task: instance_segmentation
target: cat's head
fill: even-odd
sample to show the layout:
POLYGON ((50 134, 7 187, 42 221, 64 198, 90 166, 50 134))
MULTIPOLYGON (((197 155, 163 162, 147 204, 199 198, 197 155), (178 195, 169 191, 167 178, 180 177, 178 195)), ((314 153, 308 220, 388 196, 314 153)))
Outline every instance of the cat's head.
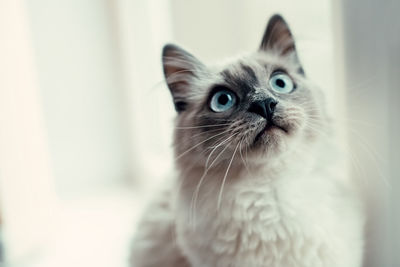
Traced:
POLYGON ((258 51, 235 60, 223 66, 217 67, 206 66, 189 53, 174 45, 166 45, 163 50, 163 64, 166 81, 171 92, 177 113, 175 133, 175 154, 181 164, 217 165, 223 161, 233 164, 243 162, 243 156, 247 159, 249 164, 266 164, 280 158, 294 150, 298 144, 311 145, 325 121, 320 93, 308 80, 299 61, 293 37, 287 24, 280 15, 275 15, 269 21, 258 51))

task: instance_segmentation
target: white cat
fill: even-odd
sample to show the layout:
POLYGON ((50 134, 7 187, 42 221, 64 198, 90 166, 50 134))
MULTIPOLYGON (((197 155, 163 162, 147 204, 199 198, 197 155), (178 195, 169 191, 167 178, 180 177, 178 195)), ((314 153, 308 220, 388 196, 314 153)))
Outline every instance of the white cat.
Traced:
POLYGON ((361 267, 363 243, 363 216, 355 192, 342 176, 344 175, 336 157, 330 118, 326 115, 322 92, 310 83, 300 64, 291 32, 282 17, 275 15, 270 19, 259 50, 221 67, 207 67, 186 51, 173 45, 164 46, 163 63, 167 83, 172 95, 177 113, 174 144, 177 174, 172 186, 153 203, 140 224, 133 244, 132 267, 190 267, 323 267, 361 267))

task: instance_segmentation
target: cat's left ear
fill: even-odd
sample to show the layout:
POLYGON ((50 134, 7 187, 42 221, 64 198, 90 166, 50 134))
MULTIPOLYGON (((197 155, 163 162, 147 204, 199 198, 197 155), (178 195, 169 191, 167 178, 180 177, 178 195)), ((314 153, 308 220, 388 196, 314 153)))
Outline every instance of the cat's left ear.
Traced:
POLYGON ((276 14, 271 17, 267 25, 260 47, 260 51, 270 52, 278 54, 279 56, 288 57, 292 59, 299 65, 299 72, 304 74, 303 68, 301 66, 297 53, 295 45, 295 41, 293 36, 286 22, 280 15, 276 14))
POLYGON ((166 81, 172 95, 176 111, 179 113, 183 111, 188 107, 193 88, 192 85, 194 80, 199 78, 200 74, 205 72, 206 67, 196 58, 192 54, 177 46, 172 44, 168 44, 164 46, 162 53, 162 57, 163 69, 166 81))

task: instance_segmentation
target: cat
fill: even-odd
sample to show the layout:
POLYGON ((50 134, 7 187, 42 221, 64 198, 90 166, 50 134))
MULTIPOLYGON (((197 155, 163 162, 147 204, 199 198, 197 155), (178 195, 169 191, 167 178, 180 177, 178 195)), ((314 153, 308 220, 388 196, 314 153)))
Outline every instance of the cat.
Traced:
POLYGON ((309 81, 298 57, 293 36, 285 20, 279 15, 274 15, 269 20, 258 51, 240 57, 220 66, 206 66, 191 54, 176 45, 169 44, 164 47, 162 60, 165 77, 177 113, 174 132, 174 145, 176 174, 170 187, 160 194, 147 210, 138 228, 131 258, 131 267, 317 267, 358 267, 362 265, 363 242, 363 214, 361 205, 350 183, 343 179, 344 174, 335 155, 336 150, 331 117, 327 115, 323 92, 309 81))

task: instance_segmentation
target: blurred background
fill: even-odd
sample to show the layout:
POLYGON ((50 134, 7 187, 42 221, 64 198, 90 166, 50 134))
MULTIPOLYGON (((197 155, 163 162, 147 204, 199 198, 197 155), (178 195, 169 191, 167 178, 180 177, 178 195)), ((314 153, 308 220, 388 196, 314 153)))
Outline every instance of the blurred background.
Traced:
POLYGON ((268 18, 275 13, 281 13, 287 20, 296 38, 300 57, 308 76, 326 92, 330 112, 337 120, 341 143, 345 150, 349 173, 358 180, 365 197, 368 214, 365 266, 372 267, 400 266, 400 210, 398 206, 400 199, 400 141, 398 133, 400 129, 400 69, 399 0, 316 0, 294 1, 250 0, 202 0, 0 0, 0 225, 2 249, 1 258, 3 265, 21 267, 105 266, 126 267, 130 240, 135 230, 135 224, 147 200, 155 194, 171 168, 171 137, 174 112, 169 93, 163 81, 160 57, 162 46, 169 41, 180 44, 206 63, 211 63, 240 53, 257 49, 268 18))

